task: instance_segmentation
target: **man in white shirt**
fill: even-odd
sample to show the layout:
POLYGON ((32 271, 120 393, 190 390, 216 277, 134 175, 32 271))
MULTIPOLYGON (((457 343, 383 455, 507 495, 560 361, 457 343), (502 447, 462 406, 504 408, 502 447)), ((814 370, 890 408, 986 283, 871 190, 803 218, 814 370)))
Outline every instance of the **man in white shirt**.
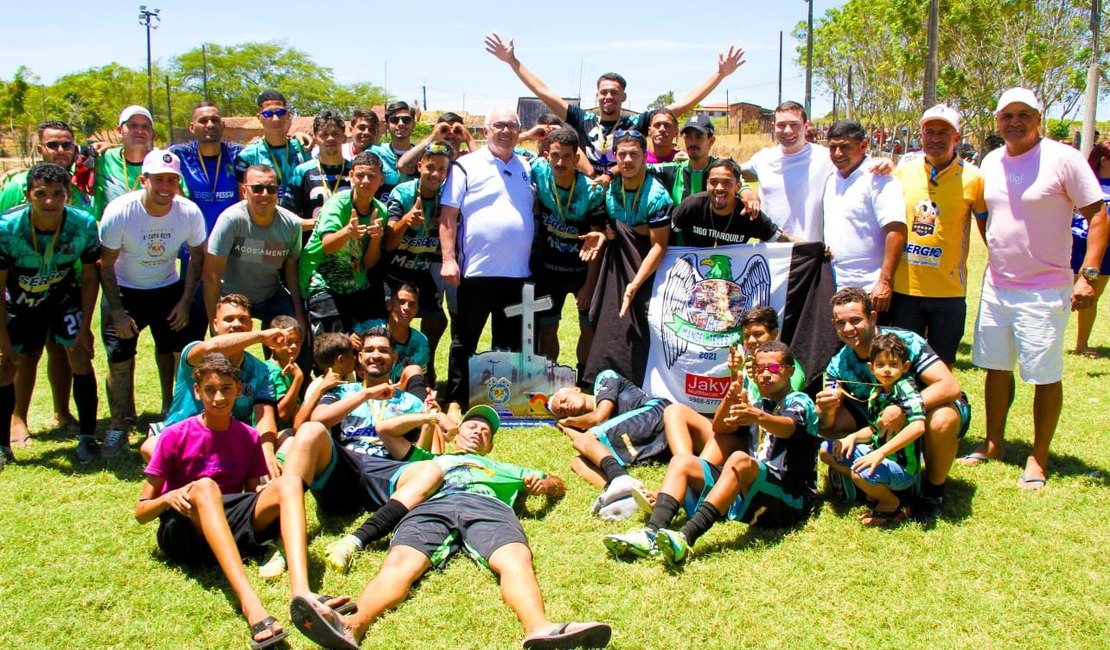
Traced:
POLYGON ((181 351, 191 338, 188 323, 205 319, 193 299, 200 279, 205 251, 206 231, 202 214, 197 205, 179 195, 180 161, 176 155, 168 151, 155 149, 146 155, 142 168, 142 190, 123 195, 107 205, 100 224, 102 305, 101 310, 101 331, 108 358, 109 374, 108 391, 111 419, 102 454, 110 457, 127 448, 126 418, 134 416, 134 364, 138 334, 149 325, 155 341, 164 415, 170 407, 177 362, 181 351), (190 257, 185 276, 180 278, 177 269, 177 254, 183 244, 189 245, 190 257))
POLYGON ((831 126, 828 133, 830 158, 837 171, 826 182, 822 204, 824 217, 823 238, 831 253, 836 288, 857 287, 869 291, 874 310, 882 313, 889 308, 892 292, 894 272, 902 255, 907 236, 903 191, 900 182, 891 176, 880 176, 866 167, 868 145, 866 133, 859 121, 841 120, 831 126))
POLYGON ((459 403, 465 411, 469 402, 468 365, 487 320, 493 314, 492 348, 520 350, 520 328, 504 314, 504 308, 520 301, 522 284, 529 276, 529 257, 534 233, 531 170, 527 162, 514 152, 520 133, 520 119, 512 109, 492 110, 485 123, 487 146, 454 162, 444 186, 439 222, 442 257, 441 275, 446 283, 458 287, 459 309, 457 323, 453 328, 449 361, 447 394, 450 401, 459 403))

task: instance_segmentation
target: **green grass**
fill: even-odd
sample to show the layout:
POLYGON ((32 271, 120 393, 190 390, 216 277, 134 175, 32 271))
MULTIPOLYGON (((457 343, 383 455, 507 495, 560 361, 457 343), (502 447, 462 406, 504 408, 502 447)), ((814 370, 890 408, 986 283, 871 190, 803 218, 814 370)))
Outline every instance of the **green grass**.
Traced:
MULTIPOLYGON (((549 510, 524 519, 551 619, 601 619, 614 625, 613 648, 978 647, 1107 647, 1110 636, 1110 529, 1108 403, 1104 388, 1110 363, 1068 356, 1065 363, 1066 408, 1055 440, 1048 487, 1036 495, 1021 492, 1014 486, 1031 444, 1031 388, 1020 384, 1010 422, 1007 462, 953 470, 944 512, 933 530, 907 523, 890 530, 863 529, 855 520, 859 510, 845 511, 823 502, 806 526, 786 532, 751 531, 739 524, 720 524, 700 541, 690 564, 679 574, 651 562, 623 563, 607 558, 600 537, 634 525, 606 523, 585 515, 597 492, 570 474, 570 445, 552 428, 506 431, 498 437, 494 457, 564 475, 570 489, 566 498, 549 510)), ((142 479, 137 454, 84 468, 72 461, 73 439, 45 430, 51 414, 45 377, 40 382, 30 420, 37 444, 18 453, 22 463, 0 473, 0 647, 245 648, 248 631, 217 570, 187 573, 163 561, 156 550, 155 525, 139 526, 131 517, 142 479)), ((500 602, 495 579, 465 559, 455 559, 444 572, 428 575, 402 607, 372 627, 366 648, 518 648, 522 633, 511 611, 500 602)), ((356 595, 386 555, 383 545, 361 554, 347 577, 323 570, 323 548, 353 524, 338 520, 318 521, 308 498, 313 588, 330 593, 356 595)), ((967 452, 983 438, 982 373, 970 366, 965 345, 956 372, 973 402, 974 424, 961 449, 967 452)), ((152 410, 159 403, 150 347, 143 347, 138 404, 152 410)), ((264 602, 281 621, 287 621, 288 584, 254 581, 264 602)), ((974 315, 984 252, 978 240, 972 250, 972 311, 974 315)), ((1093 343, 1105 351, 1110 343, 1104 299, 1093 343)), ((634 472, 655 488, 664 468, 655 465, 634 472)), ((569 325, 563 339, 562 362, 572 364, 574 334, 569 325)), ((289 637, 293 648, 312 647, 295 630, 289 637)), ((440 367, 446 369, 446 345, 441 343, 440 367)), ((539 512, 544 500, 533 498, 528 507, 539 512)), ((105 377, 102 351, 97 372, 105 377)))

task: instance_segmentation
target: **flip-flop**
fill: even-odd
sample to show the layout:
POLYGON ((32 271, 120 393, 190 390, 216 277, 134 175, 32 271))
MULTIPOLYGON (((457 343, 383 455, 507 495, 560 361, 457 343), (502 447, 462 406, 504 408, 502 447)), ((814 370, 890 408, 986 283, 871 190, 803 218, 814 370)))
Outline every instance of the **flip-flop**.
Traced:
POLYGON ((546 634, 527 638, 523 643, 523 648, 532 648, 540 650, 549 650, 579 648, 603 648, 608 644, 611 637, 611 628, 608 624, 593 622, 589 623, 567 623, 558 625, 546 634))
POLYGON ((1046 484, 1046 479, 1044 478, 1028 477, 1023 473, 1017 483, 1018 488, 1022 490, 1035 492, 1041 490, 1046 484))
POLYGON ((899 522, 906 518, 906 512, 901 506, 893 511, 881 511, 874 508, 870 509, 860 520, 863 525, 877 527, 885 527, 899 522))
POLYGON ((261 650, 275 645, 285 639, 288 635, 288 630, 283 629, 279 632, 274 632, 274 626, 278 623, 273 616, 267 616, 266 618, 250 626, 250 643, 252 650, 261 650), (255 640, 255 636, 260 633, 269 630, 272 636, 262 640, 255 640))
POLYGON ((972 452, 960 458, 959 462, 962 466, 969 467, 974 467, 986 464, 992 461, 993 459, 980 452, 972 452))
POLYGON ((327 602, 338 599, 338 597, 329 595, 317 595, 317 602, 333 610, 339 614, 346 614, 357 610, 357 603, 353 600, 349 600, 341 605, 333 607, 327 605, 327 602))
POLYGON ((10 446, 14 449, 24 449, 32 446, 34 441, 30 434, 26 434, 19 438, 12 438, 10 446))
POLYGON ((293 623, 301 633, 317 644, 327 648, 343 650, 359 650, 359 644, 352 638, 344 632, 339 613, 323 604, 301 596, 295 596, 292 600, 290 607, 290 613, 293 623))

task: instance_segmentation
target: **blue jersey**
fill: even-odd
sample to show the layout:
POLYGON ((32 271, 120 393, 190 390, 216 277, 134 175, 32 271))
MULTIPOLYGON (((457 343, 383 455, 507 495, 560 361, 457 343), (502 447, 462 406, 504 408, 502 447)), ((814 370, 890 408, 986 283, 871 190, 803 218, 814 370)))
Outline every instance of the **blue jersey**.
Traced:
MULTIPOLYGON (((257 424, 254 419, 254 406, 261 404, 275 405, 276 401, 269 370, 264 363, 249 353, 244 352, 240 368, 241 393, 235 400, 232 411, 233 417, 245 423, 257 424)), ((188 353, 201 341, 195 341, 186 345, 182 351, 176 377, 172 402, 165 421, 166 427, 203 412, 203 403, 194 396, 193 386, 195 382, 193 376, 194 366, 188 362, 188 353)))
MULTIPOLYGON (((420 399, 409 393, 402 391, 396 391, 393 397, 387 400, 370 399, 359 404, 336 425, 332 429, 333 437, 342 445, 352 451, 375 456, 388 457, 388 453, 379 439, 375 425, 384 420, 404 414, 418 413, 423 410, 423 404, 420 399)), ((320 406, 337 403, 352 394, 362 390, 363 386, 359 381, 338 385, 319 399, 320 406)))
POLYGON ((670 213, 674 203, 663 184, 651 174, 647 174, 637 190, 624 190, 623 179, 619 176, 613 179, 605 193, 605 207, 610 218, 633 227, 647 225, 653 228, 670 226, 670 213))
POLYGON ((217 219, 222 212, 239 201, 238 184, 235 167, 237 159, 243 147, 236 143, 220 143, 220 153, 215 157, 200 156, 197 141, 172 146, 169 150, 180 158, 182 178, 189 192, 189 196, 199 207, 204 217, 206 232, 210 234, 217 219))

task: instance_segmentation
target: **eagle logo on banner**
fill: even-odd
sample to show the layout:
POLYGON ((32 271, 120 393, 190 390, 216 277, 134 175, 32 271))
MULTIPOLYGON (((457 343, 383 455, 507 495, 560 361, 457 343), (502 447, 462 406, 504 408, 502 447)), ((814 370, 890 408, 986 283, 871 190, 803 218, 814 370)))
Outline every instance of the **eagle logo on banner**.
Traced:
POLYGON ((732 260, 729 256, 720 254, 709 255, 699 260, 695 254, 689 253, 680 257, 668 271, 661 288, 663 325, 660 329, 665 362, 668 368, 672 368, 678 358, 686 352, 690 344, 709 349, 724 348, 735 344, 742 339, 741 316, 750 307, 770 304, 771 274, 769 264, 763 255, 752 255, 738 276, 733 277, 732 260), (709 267, 704 276, 698 271, 698 266, 709 267))

